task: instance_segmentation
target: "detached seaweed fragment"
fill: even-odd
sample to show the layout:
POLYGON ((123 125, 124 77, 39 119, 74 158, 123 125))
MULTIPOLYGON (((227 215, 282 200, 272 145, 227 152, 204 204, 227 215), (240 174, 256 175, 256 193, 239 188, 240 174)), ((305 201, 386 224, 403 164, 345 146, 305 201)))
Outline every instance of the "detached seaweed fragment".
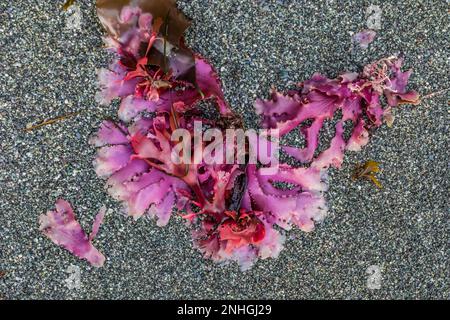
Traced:
POLYGON ((52 211, 48 211, 45 215, 41 215, 39 219, 40 229, 46 236, 56 244, 63 247, 76 256, 80 258, 85 259, 95 267, 102 267, 105 261, 105 256, 93 246, 92 241, 96 236, 103 221, 106 211, 106 207, 102 207, 96 217, 93 224, 91 233, 89 237, 85 233, 76 219, 75 215, 71 206, 67 201, 61 199, 56 202, 56 210, 52 211))
POLYGON ((25 129, 24 130, 28 132, 33 130, 38 129, 44 126, 50 125, 67 119, 71 117, 75 116, 81 113, 80 110, 79 112, 75 112, 71 113, 61 116, 43 121, 35 125, 27 125, 25 129))
POLYGON ((381 172, 380 168, 379 167, 379 163, 372 160, 368 160, 363 164, 358 164, 356 165, 352 175, 352 180, 356 181, 363 178, 372 181, 379 189, 383 188, 381 183, 379 181, 375 175, 377 173, 381 172))
POLYGON ((75 1, 76 0, 67 0, 62 7, 63 10, 66 11, 73 5, 74 5, 75 1))
POLYGON ((360 47, 360 48, 364 50, 368 48, 369 44, 373 42, 376 36, 376 32, 372 30, 362 30, 352 36, 352 41, 358 43, 360 47))

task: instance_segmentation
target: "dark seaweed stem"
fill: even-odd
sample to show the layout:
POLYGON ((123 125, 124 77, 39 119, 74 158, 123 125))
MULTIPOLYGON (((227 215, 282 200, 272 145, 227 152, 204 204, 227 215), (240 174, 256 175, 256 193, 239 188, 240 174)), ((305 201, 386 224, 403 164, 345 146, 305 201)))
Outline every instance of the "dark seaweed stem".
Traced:
POLYGON ((247 188, 247 177, 246 170, 247 164, 241 166, 243 171, 243 175, 242 173, 236 180, 233 190, 232 194, 231 194, 229 203, 228 208, 229 211, 234 211, 238 212, 241 207, 242 200, 244 195, 247 188))
MULTIPOLYGON (((241 207, 242 200, 248 185, 247 176, 247 168, 249 159, 249 155, 248 151, 249 146, 246 142, 245 157, 245 164, 241 165, 239 169, 243 172, 236 180, 230 197, 227 206, 229 211, 234 211, 238 212, 241 207)), ((245 125, 243 120, 241 116, 234 113, 228 115, 220 118, 217 125, 223 129, 233 128, 238 129, 243 129, 245 132, 245 125)))

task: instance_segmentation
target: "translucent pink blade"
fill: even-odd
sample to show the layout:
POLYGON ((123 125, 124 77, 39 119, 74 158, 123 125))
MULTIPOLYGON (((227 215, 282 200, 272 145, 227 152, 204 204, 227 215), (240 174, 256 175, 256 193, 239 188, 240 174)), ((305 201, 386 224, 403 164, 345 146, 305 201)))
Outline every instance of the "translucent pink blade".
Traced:
MULTIPOLYGON (((66 200, 58 200, 56 203, 56 211, 48 211, 47 214, 40 215, 40 230, 56 244, 63 247, 70 252, 81 259, 85 259, 90 262, 93 266, 98 267, 103 266, 105 259, 104 255, 101 253, 92 245, 91 240, 82 229, 80 225, 77 221, 70 205, 66 200)), ((97 232, 103 218, 104 212, 102 209, 94 224, 92 238, 94 237, 97 232)))

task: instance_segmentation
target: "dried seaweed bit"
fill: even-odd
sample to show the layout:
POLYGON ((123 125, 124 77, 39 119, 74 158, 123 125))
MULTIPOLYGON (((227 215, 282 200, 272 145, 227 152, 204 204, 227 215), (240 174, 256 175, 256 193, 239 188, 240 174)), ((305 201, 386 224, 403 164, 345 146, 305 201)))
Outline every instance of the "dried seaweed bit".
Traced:
POLYGON ((0 270, 0 278, 2 278, 6 275, 6 271, 0 270))
POLYGON ((434 92, 428 94, 422 97, 422 100, 428 99, 442 94, 443 93, 444 93, 450 90, 450 88, 448 88, 434 92))
POLYGON ((360 32, 354 35, 353 34, 352 40, 360 45, 361 49, 367 49, 369 45, 369 44, 373 42, 376 36, 376 32, 372 30, 364 30, 360 32))
POLYGON ((375 174, 380 172, 379 163, 372 160, 368 160, 363 164, 357 164, 352 175, 352 179, 356 181, 357 180, 363 178, 367 179, 373 182, 378 188, 382 189, 382 186, 378 179, 376 178, 375 174))
POLYGON ((62 9, 66 11, 75 3, 75 0, 67 0, 63 6, 62 9))
POLYGON ((384 121, 390 129, 392 127, 395 120, 395 117, 393 109, 391 107, 387 107, 389 108, 386 108, 383 115, 383 119, 384 121))
POLYGON ((48 125, 53 124, 60 121, 64 120, 79 114, 81 112, 73 112, 75 113, 71 113, 61 116, 47 120, 45 120, 40 123, 36 125, 27 125, 25 129, 24 130, 28 132, 42 127, 48 125))
POLYGON ((105 261, 105 256, 92 245, 92 240, 97 234, 106 212, 106 208, 102 207, 97 215, 93 224, 91 235, 88 237, 76 219, 75 215, 71 206, 67 201, 61 199, 56 202, 56 210, 47 212, 46 214, 42 214, 39 219, 40 229, 50 240, 56 244, 63 247, 70 252, 81 259, 85 259, 96 267, 102 267, 105 261))

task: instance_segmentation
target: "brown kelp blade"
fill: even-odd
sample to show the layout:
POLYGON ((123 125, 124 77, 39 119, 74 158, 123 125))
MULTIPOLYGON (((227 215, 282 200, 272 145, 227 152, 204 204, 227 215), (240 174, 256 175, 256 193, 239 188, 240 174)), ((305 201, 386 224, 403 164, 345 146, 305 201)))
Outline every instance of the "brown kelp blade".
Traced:
POLYGON ((122 8, 128 5, 135 5, 141 8, 145 12, 151 13, 154 19, 160 18, 166 20, 167 15, 170 24, 170 28, 168 28, 167 40, 174 45, 177 46, 186 29, 190 26, 190 22, 176 6, 175 0, 97 0, 97 13, 102 24, 110 35, 114 37, 120 37, 121 34, 126 31, 129 26, 124 25, 120 23, 119 19, 122 8))

